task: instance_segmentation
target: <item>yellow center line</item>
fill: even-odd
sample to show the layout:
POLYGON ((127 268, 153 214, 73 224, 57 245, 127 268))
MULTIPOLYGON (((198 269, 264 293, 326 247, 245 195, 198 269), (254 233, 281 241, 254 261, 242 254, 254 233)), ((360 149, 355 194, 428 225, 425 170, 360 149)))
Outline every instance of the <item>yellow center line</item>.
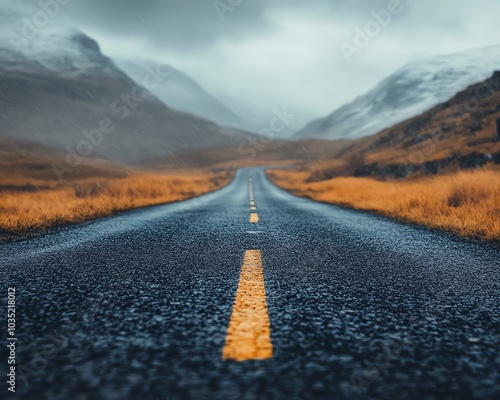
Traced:
POLYGON ((260 360, 272 358, 273 354, 270 336, 270 324, 267 307, 261 254, 261 250, 246 250, 238 287, 228 328, 225 344, 222 354, 223 360, 243 361, 248 360, 260 360))
MULTIPOLYGON (((258 209, 255 207, 254 196, 253 185, 252 178, 249 178, 249 191, 250 205, 251 205, 250 209, 251 211, 255 211, 258 209)), ((259 217, 257 213, 251 213, 250 218, 250 223, 258 223, 259 221, 259 217)))

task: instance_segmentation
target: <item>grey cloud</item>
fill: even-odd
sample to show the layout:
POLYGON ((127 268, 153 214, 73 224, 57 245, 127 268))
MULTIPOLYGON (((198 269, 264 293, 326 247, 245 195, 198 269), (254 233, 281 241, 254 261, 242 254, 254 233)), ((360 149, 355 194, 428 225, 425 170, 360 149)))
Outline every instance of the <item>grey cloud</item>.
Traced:
MULTIPOLYGON (((69 4, 62 8, 61 16, 77 21, 82 25, 113 36, 142 38, 159 47, 167 47, 187 51, 193 48, 210 45, 220 39, 241 40, 250 35, 262 35, 274 28, 266 17, 269 12, 293 10, 307 12, 311 10, 321 13, 328 13, 334 18, 354 18, 358 15, 363 17, 371 9, 383 8, 387 4, 387 0, 370 0, 338 1, 318 0, 314 1, 296 0, 150 0, 146 1, 136 0, 71 0, 69 4)), ((38 7, 38 3, 52 0, 20 0, 16 2, 38 7)))
MULTIPOLYGON (((347 63, 340 48, 342 41, 352 42, 357 27, 362 28, 373 18, 370 12, 385 9, 391 0, 241 0, 241 4, 233 6, 240 0, 71 0, 56 18, 70 22, 88 33, 99 41, 107 55, 150 58, 169 63, 192 76, 213 94, 228 96, 253 107, 260 107, 265 115, 274 107, 288 105, 295 114, 322 115, 364 93, 403 64, 429 56, 496 44, 500 33, 498 18, 500 3, 496 0, 477 0, 473 2, 458 0, 400 0, 405 11, 392 17, 392 22, 351 63, 347 63), (233 9, 224 14, 224 21, 220 19, 214 6, 214 1, 227 4, 233 9)), ((39 7, 38 2, 54 0, 15 0, 16 4, 21 3, 39 7)))

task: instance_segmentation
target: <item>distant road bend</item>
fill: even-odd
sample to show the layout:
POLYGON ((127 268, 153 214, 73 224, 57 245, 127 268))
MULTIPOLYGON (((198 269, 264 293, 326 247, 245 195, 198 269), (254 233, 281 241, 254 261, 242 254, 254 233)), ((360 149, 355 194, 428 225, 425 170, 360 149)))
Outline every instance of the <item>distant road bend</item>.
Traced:
MULTIPOLYGON (((475 243, 444 233, 406 225, 383 218, 294 197, 271 184, 262 169, 241 169, 229 185, 214 193, 180 203, 152 207, 65 228, 44 237, 0 244, 0 275, 6 299, 7 287, 16 286, 18 298, 18 388, 15 399, 337 399, 500 399, 500 251, 489 244, 475 243)), ((2 360, 6 360, 7 348, 2 346, 2 360)))

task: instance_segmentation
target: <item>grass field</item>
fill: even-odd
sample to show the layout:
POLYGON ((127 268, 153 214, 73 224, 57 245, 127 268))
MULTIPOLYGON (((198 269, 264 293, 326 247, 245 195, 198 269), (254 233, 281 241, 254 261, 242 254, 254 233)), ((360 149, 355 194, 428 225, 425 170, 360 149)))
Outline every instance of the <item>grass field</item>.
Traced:
POLYGON ((483 169, 466 172, 422 178, 415 180, 391 181, 382 181, 366 178, 342 177, 315 182, 311 177, 311 172, 292 170, 268 170, 267 174, 274 183, 296 195, 319 201, 373 212, 408 222, 445 230, 465 236, 494 241, 500 241, 500 172, 483 169))
POLYGON ((121 170, 117 177, 103 176, 81 179, 63 183, 25 180, 21 186, 22 179, 17 179, 18 187, 4 186, 0 193, 0 231, 2 238, 22 235, 56 226, 108 216, 118 212, 146 206, 183 200, 216 190, 229 183, 232 178, 232 172, 215 172, 203 169, 196 170, 174 171, 162 173, 158 172, 139 172, 125 173, 121 170))

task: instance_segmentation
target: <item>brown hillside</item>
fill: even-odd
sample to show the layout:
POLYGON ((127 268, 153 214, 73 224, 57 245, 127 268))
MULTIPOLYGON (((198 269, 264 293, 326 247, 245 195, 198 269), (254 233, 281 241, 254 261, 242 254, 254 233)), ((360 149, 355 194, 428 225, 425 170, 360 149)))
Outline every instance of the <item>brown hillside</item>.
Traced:
POLYGON ((391 178, 414 177, 429 174, 445 173, 478 167, 488 164, 496 165, 500 164, 500 84, 500 72, 496 72, 490 79, 473 86, 458 94, 449 101, 439 105, 423 114, 385 130, 373 136, 354 141, 340 155, 333 155, 329 160, 310 163, 307 169, 313 172, 312 179, 320 180, 340 176, 370 176, 378 178, 391 178))

